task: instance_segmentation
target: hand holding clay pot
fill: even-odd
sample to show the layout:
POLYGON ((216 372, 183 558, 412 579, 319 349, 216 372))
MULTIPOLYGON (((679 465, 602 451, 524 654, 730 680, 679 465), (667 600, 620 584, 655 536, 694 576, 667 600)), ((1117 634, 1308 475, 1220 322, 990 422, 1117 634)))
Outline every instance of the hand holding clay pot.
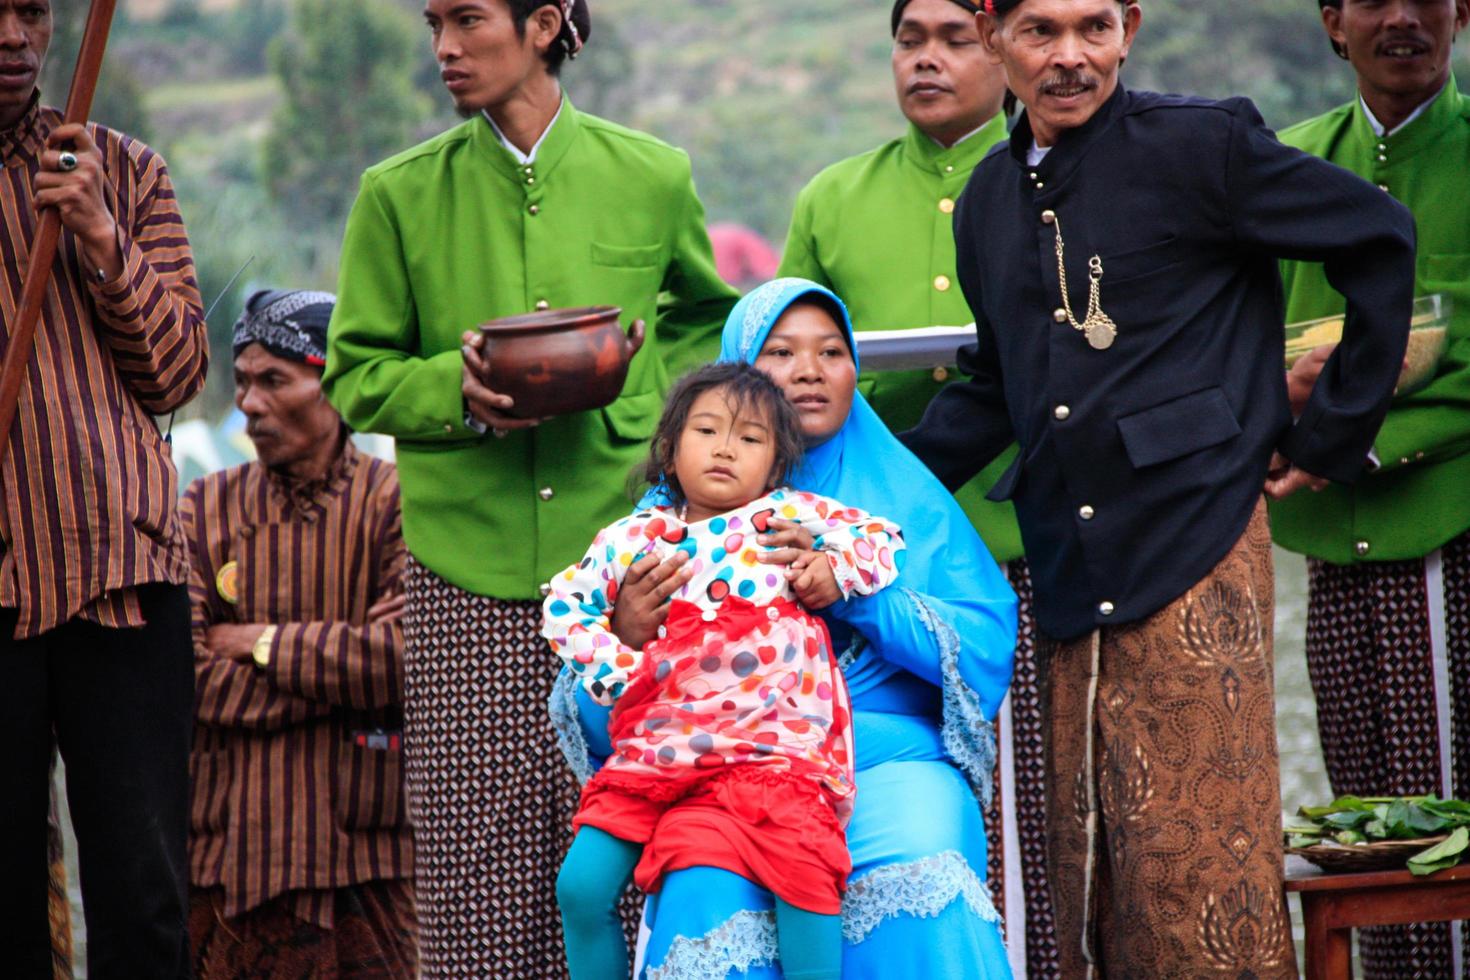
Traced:
POLYGON ((643 320, 635 321, 628 335, 623 334, 616 307, 598 307, 547 311, 492 321, 464 335, 465 368, 462 390, 472 417, 497 430, 529 427, 549 416, 603 407, 615 400, 623 387, 629 362, 647 338, 643 320))
POLYGON ((510 396, 511 406, 499 409, 503 414, 524 419, 536 419, 594 409, 609 405, 622 391, 633 347, 619 322, 619 308, 602 306, 537 312, 494 320, 479 326, 483 341, 479 356, 485 370, 480 379, 488 390, 510 396))
POLYGON ((498 434, 511 429, 529 428, 539 424, 540 419, 524 419, 505 414, 514 406, 513 399, 508 395, 491 390, 481 380, 486 373, 481 353, 483 338, 479 331, 465 331, 462 337, 462 351, 464 359, 462 378, 462 392, 469 415, 498 434))

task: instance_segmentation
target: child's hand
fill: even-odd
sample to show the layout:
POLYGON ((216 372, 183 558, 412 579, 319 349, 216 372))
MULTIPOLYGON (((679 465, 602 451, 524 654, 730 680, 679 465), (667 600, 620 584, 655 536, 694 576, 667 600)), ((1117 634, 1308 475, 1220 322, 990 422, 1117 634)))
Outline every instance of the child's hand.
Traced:
POLYGON ((826 553, 819 551, 806 551, 800 553, 785 573, 794 593, 803 606, 812 611, 824 609, 840 600, 843 596, 826 553))

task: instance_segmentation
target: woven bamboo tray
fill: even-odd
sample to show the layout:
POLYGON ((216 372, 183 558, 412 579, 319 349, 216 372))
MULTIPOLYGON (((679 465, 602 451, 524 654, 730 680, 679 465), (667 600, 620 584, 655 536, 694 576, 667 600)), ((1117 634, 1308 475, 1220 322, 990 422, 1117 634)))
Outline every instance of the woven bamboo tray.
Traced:
POLYGON ((1286 853, 1299 855, 1327 872, 1344 873, 1404 869, 1408 858, 1445 840, 1448 834, 1418 839, 1385 841, 1351 845, 1326 842, 1306 847, 1286 847, 1286 853))

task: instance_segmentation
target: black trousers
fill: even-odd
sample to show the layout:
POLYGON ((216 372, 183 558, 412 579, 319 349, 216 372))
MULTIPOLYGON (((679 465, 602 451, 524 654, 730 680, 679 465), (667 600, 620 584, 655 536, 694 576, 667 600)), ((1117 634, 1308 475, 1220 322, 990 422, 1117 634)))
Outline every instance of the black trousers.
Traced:
POLYGON ((88 976, 96 980, 116 978, 188 978, 190 969, 187 923, 188 770, 194 690, 190 607, 186 587, 158 584, 140 590, 147 626, 134 629, 109 629, 74 619, 38 637, 14 640, 15 610, 0 609, 0 960, 0 974, 25 980, 50 978, 52 969, 47 911, 46 821, 49 797, 48 773, 53 735, 64 760, 71 817, 76 836, 87 937, 88 976))

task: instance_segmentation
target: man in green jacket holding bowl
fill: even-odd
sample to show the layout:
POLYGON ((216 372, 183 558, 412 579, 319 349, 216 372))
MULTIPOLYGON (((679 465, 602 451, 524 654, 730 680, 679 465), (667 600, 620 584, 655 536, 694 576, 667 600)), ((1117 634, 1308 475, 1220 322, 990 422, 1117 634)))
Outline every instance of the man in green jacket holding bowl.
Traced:
POLYGON ((655 139, 578 112, 562 94, 557 72, 589 36, 588 0, 428 0, 424 11, 444 81, 466 123, 367 170, 346 229, 324 389, 351 427, 396 437, 406 543, 412 556, 406 582, 405 751, 414 825, 423 976, 542 978, 566 974, 553 888, 577 791, 546 718, 556 666, 539 634, 541 585, 578 556, 598 529, 628 511, 622 488, 653 430, 670 376, 712 355, 735 293, 718 278, 686 154, 655 139), (648 325, 645 347, 632 362, 622 396, 604 409, 540 420, 520 419, 504 394, 488 391, 467 364, 462 335, 486 320, 535 310, 610 304, 648 325))
MULTIPOLYGON (((1443 797, 1470 794, 1470 633, 1470 194, 1466 194, 1466 170, 1470 163, 1470 98, 1458 89, 1449 66, 1453 39, 1470 21, 1468 0, 1318 0, 1331 47, 1356 71, 1357 92, 1349 103, 1281 132, 1280 140, 1351 170, 1410 208, 1418 226, 1415 295, 1439 294, 1450 306, 1443 357, 1422 389, 1400 392, 1383 423, 1364 477, 1351 487, 1338 484, 1272 504, 1272 532, 1278 544, 1309 556, 1309 601, 1306 646, 1327 770, 1335 793, 1369 796, 1435 793, 1443 797)), ((1365 977, 1464 976, 1463 942, 1443 923, 1364 930, 1360 943, 1365 977)), ((1288 323, 1342 314, 1345 300, 1328 283, 1320 265, 1289 263, 1283 269, 1288 323)), ((1321 369, 1326 349, 1302 357, 1289 377, 1294 405, 1300 407, 1321 369)), ((1409 361, 1415 361, 1418 338, 1411 336, 1409 361)))

